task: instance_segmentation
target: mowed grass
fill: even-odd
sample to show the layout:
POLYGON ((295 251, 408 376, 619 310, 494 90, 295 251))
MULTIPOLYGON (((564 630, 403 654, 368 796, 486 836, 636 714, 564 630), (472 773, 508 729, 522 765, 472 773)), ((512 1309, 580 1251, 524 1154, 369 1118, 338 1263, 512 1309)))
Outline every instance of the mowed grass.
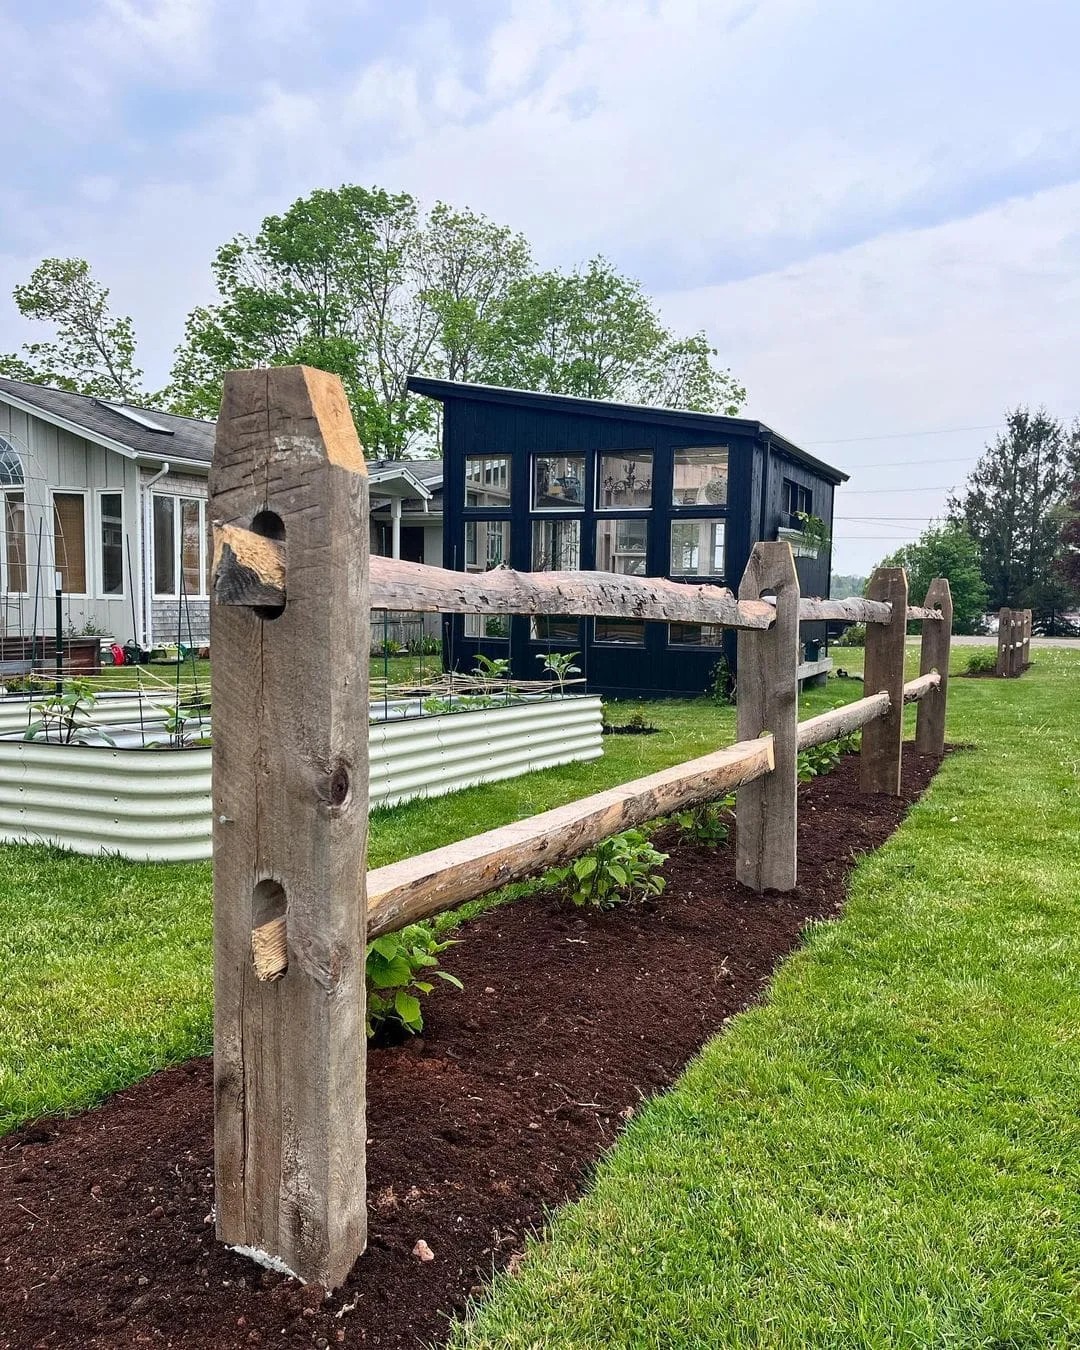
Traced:
MULTIPOLYGON (((0 1111, 0 1133, 40 1114, 81 1109, 153 1070, 209 1051, 211 1044, 211 874, 209 864, 140 865, 114 858, 92 859, 42 847, 0 846, 0 1111)), ((369 855, 374 867, 531 814, 717 748, 734 738, 735 710, 701 699, 645 704, 613 703, 612 720, 620 721, 640 707, 660 731, 651 737, 605 737, 603 758, 590 764, 566 766, 372 814, 369 855)), ((804 696, 804 716, 860 695, 857 681, 834 681, 804 696)), ((861 651, 850 651, 840 663, 852 670, 861 667, 861 651)), ((450 926, 475 905, 440 920, 440 927, 450 926)))
POLYGON ((884 848, 859 862, 844 918, 812 928, 805 947, 782 967, 763 1004, 742 1015, 696 1059, 674 1090, 645 1107, 598 1170, 588 1196, 555 1216, 549 1239, 532 1249, 516 1278, 499 1277, 494 1295, 454 1343, 469 1350, 570 1347, 1068 1347, 1080 1345, 1080 664, 1080 653, 1037 651, 1035 669, 1019 681, 953 681, 949 734, 975 747, 950 757, 922 802, 884 848))

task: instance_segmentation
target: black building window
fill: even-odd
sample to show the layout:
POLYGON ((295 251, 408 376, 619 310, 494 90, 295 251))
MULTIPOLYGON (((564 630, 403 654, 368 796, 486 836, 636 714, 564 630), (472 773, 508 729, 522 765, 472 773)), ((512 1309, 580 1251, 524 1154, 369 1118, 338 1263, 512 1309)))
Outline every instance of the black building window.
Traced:
POLYGON ((596 531, 595 570, 638 576, 645 576, 647 565, 648 521, 639 519, 597 519, 596 531))
POLYGON ((594 623, 594 641, 599 644, 608 644, 641 647, 645 646, 645 626, 643 621, 630 619, 612 618, 595 618, 594 623))
POLYGON ((510 508, 510 460, 504 456, 470 456, 465 458, 465 503, 468 508, 492 508, 497 509, 510 508))
POLYGON ((668 637, 669 644, 673 646, 684 646, 700 648, 722 648, 724 630, 722 626, 709 624, 670 623, 668 637))
MULTIPOLYGON (((510 522, 503 520, 488 520, 479 519, 465 521, 465 571, 483 572, 510 562, 510 522)), ((470 614, 465 616, 464 633, 466 637, 506 639, 509 635, 509 618, 503 615, 485 616, 470 614)))
POLYGON ((728 496, 729 450, 727 446, 680 448, 674 454, 672 506, 726 506, 728 496))
POLYGON ((726 521, 721 518, 673 519, 671 527, 670 576, 680 576, 723 577, 725 567, 725 539, 726 521))
POLYGON ((651 452, 639 451, 600 454, 596 499, 597 508, 605 510, 622 509, 649 509, 652 503, 653 461, 651 452))
POLYGON ((813 497, 810 489, 785 477, 782 481, 782 514, 787 528, 796 529, 801 528, 800 513, 808 515, 813 514, 813 497))
POLYGON ((555 455, 542 455, 532 456, 532 505, 534 510, 582 510, 585 502, 585 456, 580 454, 555 455))

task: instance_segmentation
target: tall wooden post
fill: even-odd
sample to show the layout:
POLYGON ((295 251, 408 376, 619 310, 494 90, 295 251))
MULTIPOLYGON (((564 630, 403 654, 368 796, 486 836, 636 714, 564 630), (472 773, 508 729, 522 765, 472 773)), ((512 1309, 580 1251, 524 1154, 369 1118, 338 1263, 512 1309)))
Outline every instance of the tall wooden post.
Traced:
POLYGON ((1002 607, 999 612, 997 663, 995 672, 998 677, 1008 677, 1011 673, 1012 610, 1007 607, 1002 607))
POLYGON ((1021 669, 1026 669, 1030 664, 1030 647, 1033 624, 1033 613, 1030 608, 1024 612, 1024 628, 1021 669))
POLYGON ((333 1287, 342 1282, 365 1245, 365 893, 368 775, 368 489, 364 458, 339 378, 303 366, 232 373, 226 379, 210 483, 210 508, 215 530, 215 590, 211 613, 214 715, 213 763, 216 1225, 218 1237, 262 1260, 278 1261, 303 1280, 333 1287), (283 540, 285 605, 245 604, 236 578, 257 583, 276 566, 279 602, 283 540))
POLYGON ((776 593, 776 619, 767 630, 739 630, 737 641, 737 739, 752 740, 767 731, 773 734, 774 771, 737 790, 736 879, 758 892, 766 889, 791 890, 797 882, 797 760, 798 692, 797 681, 800 587, 790 543, 782 542, 757 542, 739 586, 738 600, 756 600, 766 593, 776 593))
POLYGON ((945 727, 953 613, 953 605, 950 586, 947 578, 936 578, 931 583, 924 602, 925 608, 938 608, 942 616, 940 620, 923 619, 920 660, 920 675, 938 671, 940 683, 918 702, 915 743, 917 753, 942 756, 945 744, 945 727))
POLYGON ((868 623, 865 647, 864 672, 864 691, 868 695, 886 691, 890 700, 890 712, 864 726, 862 734, 860 766, 860 788, 865 793, 899 794, 901 783, 901 749, 902 745, 904 666, 908 593, 907 577, 902 567, 877 568, 871 578, 866 594, 868 599, 889 602, 892 607, 892 618, 888 624, 868 623))

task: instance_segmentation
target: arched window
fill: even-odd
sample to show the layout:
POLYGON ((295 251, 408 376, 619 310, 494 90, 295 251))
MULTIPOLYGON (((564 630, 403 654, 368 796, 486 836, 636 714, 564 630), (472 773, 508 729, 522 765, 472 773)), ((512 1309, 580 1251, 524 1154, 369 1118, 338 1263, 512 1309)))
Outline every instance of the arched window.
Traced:
POLYGON ((24 486, 24 475, 21 460, 14 448, 6 439, 0 436, 0 488, 19 487, 24 486))
POLYGON ((25 594, 27 590, 27 522, 24 492, 24 473, 20 457, 9 441, 0 436, 0 506, 2 513, 3 548, 0 557, 2 568, 2 590, 10 594, 25 594))

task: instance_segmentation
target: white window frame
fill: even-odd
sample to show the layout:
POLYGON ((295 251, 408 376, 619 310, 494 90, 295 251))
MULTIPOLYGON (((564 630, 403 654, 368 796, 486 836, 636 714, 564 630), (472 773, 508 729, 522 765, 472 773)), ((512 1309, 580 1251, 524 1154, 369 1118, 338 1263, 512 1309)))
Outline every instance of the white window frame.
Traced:
POLYGON ((30 564, 28 544, 29 534, 29 506, 25 484, 21 486, 10 485, 0 488, 0 594, 13 597, 24 597, 30 595, 30 564), (22 505, 24 524, 24 547, 26 554, 23 565, 25 586, 21 591, 10 590, 9 565, 8 517, 7 499, 11 495, 19 495, 22 499, 22 505))
POLYGON ((95 572, 94 577, 95 599, 105 602, 127 599, 128 583, 126 570, 127 512, 126 494, 123 487, 108 487, 95 489, 95 517, 94 521, 95 539, 95 572), (122 543, 121 548, 121 589, 117 592, 105 593, 104 586, 103 530, 103 514, 102 499, 104 495, 115 495, 120 497, 122 543))
MULTIPOLYGON (((81 592, 63 591, 64 595, 71 598, 94 600, 93 589, 92 559, 88 556, 88 523, 87 498, 91 490, 84 486, 74 487, 56 486, 50 489, 49 500, 49 523, 52 533, 54 570, 59 573, 60 561, 56 551, 55 508, 55 496, 60 495, 79 495, 83 501, 83 567, 85 587, 81 592)), ((46 594, 52 594, 52 587, 46 587, 46 594)), ((68 544, 65 539, 65 551, 68 544)))
POLYGON ((206 562, 207 542, 206 536, 207 498, 177 489, 164 491, 151 491, 151 498, 172 498, 174 502, 173 560, 175 589, 171 593, 159 592, 156 587, 155 562, 156 528, 152 499, 150 509, 151 535, 146 552, 148 566, 150 570, 150 589, 152 601, 179 601, 181 597, 182 563, 182 503, 188 501, 197 502, 199 509, 199 587, 197 591, 186 590, 182 593, 187 600, 208 598, 206 562))

